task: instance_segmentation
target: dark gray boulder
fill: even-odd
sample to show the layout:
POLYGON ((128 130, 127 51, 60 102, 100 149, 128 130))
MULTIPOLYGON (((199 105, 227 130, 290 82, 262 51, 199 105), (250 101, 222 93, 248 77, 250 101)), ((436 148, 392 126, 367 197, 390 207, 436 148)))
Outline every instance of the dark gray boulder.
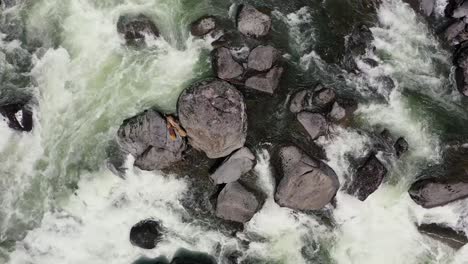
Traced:
POLYGON ((122 35, 128 44, 133 45, 140 45, 144 44, 146 36, 159 37, 159 31, 156 26, 151 19, 141 13, 140 15, 124 15, 120 16, 117 25, 117 29, 118 33, 122 35))
POLYGON ((328 130, 328 123, 326 119, 323 115, 315 113, 306 112, 302 112, 297 115, 298 122, 299 121, 310 136, 312 140, 314 140, 321 136, 326 135, 326 134, 328 130))
POLYGON ((468 70, 467 68, 457 67, 455 71, 455 77, 457 89, 460 93, 462 95, 466 97, 468 97, 468 82, 467 84, 468 76, 468 70))
POLYGON ((274 47, 267 45, 269 46, 259 46, 252 50, 248 58, 248 68, 257 71, 262 72, 267 71, 273 67, 281 56, 281 52, 274 47))
POLYGON ((259 74, 251 77, 246 80, 245 85, 247 87, 253 89, 270 94, 273 94, 278 87, 283 73, 283 68, 279 66, 276 66, 266 73, 263 74, 259 74))
POLYGON ((350 186, 347 192, 358 197, 358 199, 362 201, 367 200, 368 196, 375 192, 381 184, 387 172, 387 170, 384 165, 380 162, 374 154, 371 154, 370 156, 361 167, 359 167, 353 178, 350 186))
POLYGON ((15 130, 24 132, 28 132, 32 131, 33 127, 33 115, 32 110, 28 106, 20 104, 12 104, 0 106, 0 115, 4 116, 10 128, 15 130))
POLYGON ((244 70, 241 64, 235 61, 229 49, 224 47, 221 47, 214 50, 212 56, 213 60, 212 61, 214 70, 218 78, 225 80, 232 80, 241 77, 243 74, 244 70))
POLYGON ((217 263, 215 258, 205 253, 201 252, 190 251, 185 249, 179 249, 175 254, 170 264, 215 264, 217 263))
POLYGON ((399 158, 405 153, 409 150, 409 145, 407 141, 402 137, 398 138, 394 145, 396 156, 399 158))
POLYGON ((250 5, 242 5, 238 14, 237 19, 237 25, 239 32, 249 37, 253 37, 257 38, 266 36, 270 31, 272 22, 270 16, 257 10, 256 8, 250 5))
POLYGON ((213 32, 217 27, 217 25, 216 18, 212 16, 204 16, 197 20, 191 24, 191 34, 194 36, 198 37, 202 37, 207 35, 213 32))
POLYGON ((164 169, 181 160, 186 149, 186 141, 177 131, 168 127, 167 121, 161 114, 154 110, 150 109, 138 115, 124 121, 117 133, 118 137, 118 142, 122 149, 135 157, 135 165, 141 169, 148 170, 164 169))
POLYGON ((326 164, 310 157, 300 149, 294 146, 281 147, 278 154, 279 160, 279 166, 278 171, 280 180, 275 195, 275 200, 281 206, 299 210, 319 210, 326 206, 334 197, 340 186, 337 176, 333 170, 326 164))
POLYGON ((468 244, 468 238, 463 232, 459 232, 449 227, 437 224, 431 223, 433 224, 422 224, 418 226, 419 232, 441 242, 451 247, 456 250, 457 250, 468 244))
POLYGON ((431 208, 445 205, 458 200, 463 199, 468 197, 468 182, 463 181, 456 179, 448 179, 428 178, 414 182, 410 188, 409 193, 411 198, 418 204, 425 208, 431 208))
POLYGON ((326 88, 320 85, 314 90, 310 89, 300 91, 293 95, 290 107, 290 111, 294 113, 298 113, 304 111, 316 113, 328 113, 333 105, 336 99, 336 94, 334 90, 330 88, 326 88))
POLYGON ((180 97, 178 103, 178 110, 180 122, 186 131, 191 145, 196 149, 203 151, 210 158, 218 158, 227 156, 236 150, 244 146, 247 133, 247 118, 246 107, 243 96, 235 87, 224 81, 217 79, 212 79, 199 82, 193 85, 184 91, 180 97))
POLYGON ((157 221, 149 219, 148 220, 144 220, 138 223, 131 228, 130 233, 130 240, 133 245, 145 249, 151 249, 155 248, 158 243, 162 240, 163 236, 163 230, 161 224, 157 221))
POLYGON ((221 166, 217 168, 215 172, 211 175, 211 179, 217 184, 230 183, 239 180, 242 175, 250 171, 253 167, 255 163, 255 155, 247 148, 245 147, 240 149, 233 153, 230 157, 225 160, 221 166))
POLYGON ((225 220, 237 222, 241 223, 245 223, 249 221, 255 214, 259 209, 260 203, 256 196, 248 190, 238 182, 233 182, 226 185, 223 189, 219 195, 217 199, 216 212, 216 216, 225 220))

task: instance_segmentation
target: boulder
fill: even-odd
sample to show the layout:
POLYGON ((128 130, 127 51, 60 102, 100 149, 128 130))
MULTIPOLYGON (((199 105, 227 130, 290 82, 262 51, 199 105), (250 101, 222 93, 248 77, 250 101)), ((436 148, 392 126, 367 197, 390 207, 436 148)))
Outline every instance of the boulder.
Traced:
POLYGON ((467 16, 468 16, 468 3, 466 0, 464 3, 455 9, 454 10, 452 16, 454 18, 463 18, 467 16))
POLYGON ((251 77, 246 80, 245 85, 246 87, 250 88, 270 94, 273 94, 278 87, 283 73, 283 68, 278 66, 276 66, 266 73, 264 74, 259 74, 251 77))
POLYGON ((279 167, 278 171, 280 178, 275 195, 276 202, 281 206, 299 210, 317 210, 321 209, 331 202, 338 190, 340 186, 338 178, 334 171, 326 164, 310 157, 297 147, 293 146, 281 147, 278 154, 279 160, 279 167))
POLYGON ((217 79, 211 79, 194 84, 183 92, 178 101, 178 111, 181 124, 187 132, 190 144, 196 149, 203 151, 210 158, 218 158, 227 156, 236 150, 244 146, 247 133, 247 118, 246 107, 243 96, 235 87, 224 81, 217 79))
POLYGON ((454 13, 455 9, 457 9, 462 3, 463 5, 464 0, 450 0, 446 1, 448 2, 444 11, 445 12, 445 16, 451 18, 454 13))
POLYGON ((260 203, 256 196, 248 190, 238 182, 233 182, 226 185, 223 189, 219 195, 217 199, 216 212, 216 216, 225 220, 227 220, 241 223, 245 223, 249 221, 259 209, 260 203))
POLYGON ((131 228, 130 235, 130 240, 133 245, 145 249, 151 249, 155 248, 157 244, 161 241, 163 237, 162 228, 161 224, 154 220, 148 219, 140 222, 135 225, 131 228))
POLYGON ((468 97, 468 82, 467 84, 468 76, 468 70, 467 68, 457 67, 455 71, 455 77, 457 89, 460 93, 462 95, 466 97, 468 97))
POLYGON ((144 44, 146 36, 159 37, 159 31, 151 19, 141 13, 140 15, 124 15, 120 16, 117 25, 117 29, 118 33, 122 35, 128 44, 133 45, 139 45, 144 44))
POLYGON ((143 170, 149 170, 164 169, 181 160, 186 149, 186 140, 183 138, 184 134, 171 126, 161 114, 154 110, 150 109, 138 115, 124 121, 118 131, 118 142, 122 149, 135 157, 135 165, 143 170))
POLYGON ((198 37, 202 37, 207 35, 213 32, 217 27, 217 25, 216 18, 212 16, 204 16, 197 20, 191 24, 191 34, 194 36, 198 37))
POLYGON ((214 50, 212 58, 213 58, 213 67, 216 73, 217 77, 224 80, 232 80, 241 77, 243 74, 244 70, 240 63, 235 61, 229 49, 224 47, 221 47, 214 50))
POLYGON ((201 252, 190 251, 185 249, 179 249, 175 254, 171 262, 171 264, 215 264, 217 263, 215 258, 205 253, 201 252))
POLYGON ((32 131, 33 125, 33 114, 31 109, 27 106, 19 104, 12 104, 8 105, 0 106, 0 114, 4 116, 8 123, 9 127, 15 130, 24 132, 28 132, 32 131))
POLYGON ((432 12, 433 13, 435 6, 435 0, 405 0, 414 10, 424 15, 425 16, 431 16, 432 12))
POLYGON ((347 117, 346 109, 345 109, 337 102, 336 101, 333 105, 331 112, 329 114, 330 119, 336 122, 339 122, 343 120, 347 117))
POLYGON ((409 150, 409 145, 407 141, 402 137, 401 137, 395 142, 394 146, 395 152, 397 157, 399 158, 405 153, 409 150))
POLYGON ((374 154, 371 154, 370 156, 361 167, 360 166, 355 174, 348 191, 351 195, 356 195, 358 199, 362 201, 367 200, 368 196, 375 192, 381 184, 387 172, 387 170, 384 165, 380 162, 374 154))
POLYGON ((242 175, 248 172, 253 168, 255 161, 255 155, 247 148, 245 147, 240 149, 233 153, 230 157, 226 159, 220 167, 211 175, 211 179, 217 184, 230 183, 239 180, 242 175))
POLYGON ((263 37, 269 34, 271 27, 272 21, 270 16, 259 11, 254 7, 250 5, 242 5, 238 14, 237 19, 237 26, 239 31, 243 34, 249 37, 255 37, 253 38, 263 37))
POLYGON ((300 91, 293 95, 290 107, 290 111, 294 113, 298 113, 304 111, 316 113, 328 113, 333 105, 336 99, 336 94, 334 90, 330 88, 325 88, 320 85, 314 90, 310 89, 300 91))
POLYGON ((442 225, 431 223, 433 224, 422 224, 418 226, 419 232, 443 243, 451 247, 456 250, 461 248, 468 243, 468 237, 462 232, 455 231, 451 228, 442 225))
POLYGON ((301 123, 304 128, 308 133, 312 139, 313 140, 317 139, 317 138, 326 134, 328 130, 328 123, 324 116, 320 114, 307 112, 302 112, 297 115, 297 120, 301 123))
POLYGON ((412 184, 409 191, 410 197, 418 204, 425 208, 431 208, 445 205, 458 200, 463 199, 468 197, 468 181, 464 181, 457 179, 426 178, 426 179, 419 180, 412 184))
POLYGON ((461 20, 460 20, 452 23, 445 31, 445 36, 446 40, 451 42, 452 41, 456 39, 461 33, 465 31, 465 23, 461 20))
POLYGON ((259 46, 252 50, 248 58, 248 68, 257 71, 262 72, 267 71, 272 68, 281 56, 281 52, 273 47, 268 45, 269 46, 259 46))

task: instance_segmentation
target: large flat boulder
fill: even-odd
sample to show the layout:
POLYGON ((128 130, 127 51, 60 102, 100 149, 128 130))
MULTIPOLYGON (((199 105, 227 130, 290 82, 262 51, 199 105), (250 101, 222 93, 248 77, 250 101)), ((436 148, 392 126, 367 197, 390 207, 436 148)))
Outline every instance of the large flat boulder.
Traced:
POLYGON ((239 180, 241 176, 250 171, 251 171, 255 163, 255 155, 247 148, 245 147, 240 149, 233 153, 230 157, 225 160, 221 166, 217 168, 215 172, 211 175, 211 179, 217 184, 230 183, 239 180))
POLYGON ((178 101, 178 111, 181 124, 186 131, 189 138, 189 143, 196 149, 203 151, 210 158, 218 158, 227 156, 236 150, 244 146, 247 133, 247 118, 246 107, 243 96, 235 87, 224 81, 217 79, 212 79, 199 82, 191 86, 183 92, 178 101))
POLYGON ((244 70, 241 64, 236 61, 233 57, 230 50, 224 47, 221 47, 214 50, 212 56, 212 62, 214 70, 218 78, 230 81, 242 77, 244 70))
POLYGON ((418 229, 421 233, 441 242, 451 247, 456 250, 457 250, 468 244, 468 237, 462 232, 456 231, 449 227, 433 223, 431 224, 422 224, 418 226, 418 229))
POLYGON ((455 178, 453 179, 429 178, 417 181, 411 185, 409 192, 410 197, 418 204, 425 208, 431 208, 439 206, 442 206, 455 201, 466 198, 468 197, 468 181, 463 181, 455 178))
POLYGON ((220 218, 227 220, 241 223, 245 223, 249 221, 259 209, 260 203, 256 196, 248 190, 238 182, 233 182, 226 185, 223 189, 219 195, 217 199, 216 211, 216 215, 220 218))
POLYGON ((281 52, 275 48, 269 45, 265 46, 261 45, 252 50, 248 58, 248 68, 256 71, 263 72, 270 70, 274 66, 281 56, 281 52))
POLYGON ((280 180, 275 195, 275 200, 281 206, 299 210, 319 210, 326 206, 334 197, 340 186, 337 176, 333 170, 327 165, 320 161, 310 157, 300 149, 294 146, 287 146, 280 149, 278 154, 279 160, 279 167, 278 171, 280 180))
POLYGON ((186 142, 182 135, 175 129, 173 129, 163 116, 155 110, 149 109, 138 115, 124 121, 117 133, 118 137, 118 142, 122 149, 135 157, 135 163, 134 165, 144 170, 153 170, 166 168, 181 160, 186 149, 186 142))
POLYGON ((312 140, 315 140, 321 136, 325 135, 327 133, 328 129, 328 123, 326 119, 323 115, 315 113, 306 112, 302 112, 297 115, 298 122, 299 121, 310 136, 312 140))
POLYGON ((246 87, 253 89, 270 94, 274 94, 279 85, 283 72, 283 68, 279 66, 276 66, 270 70, 266 73, 253 76, 247 79, 245 83, 246 87))

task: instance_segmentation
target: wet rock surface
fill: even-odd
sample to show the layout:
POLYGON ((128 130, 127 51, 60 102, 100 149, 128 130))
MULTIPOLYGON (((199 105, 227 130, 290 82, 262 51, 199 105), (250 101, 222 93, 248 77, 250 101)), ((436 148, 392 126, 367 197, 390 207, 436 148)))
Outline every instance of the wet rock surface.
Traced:
POLYGON ((177 130, 171 127, 163 116, 155 110, 149 109, 138 115, 124 121, 117 133, 118 137, 118 141, 121 147, 125 152, 129 153, 135 157, 135 166, 145 170, 163 169, 168 167, 181 160, 184 152, 187 148, 185 140, 177 130))
POLYGON ((238 182, 233 182, 226 185, 223 189, 219 195, 217 199, 216 212, 216 216, 225 220, 242 223, 248 222, 260 208, 260 203, 254 193, 253 193, 247 189, 238 182))
POLYGON ((122 15, 119 19, 117 23, 117 30, 119 34, 123 35, 124 39, 125 39, 127 44, 139 46, 145 44, 145 38, 149 36, 152 37, 159 37, 159 31, 156 26, 150 18, 142 14, 139 15, 122 15))
POLYGON ((369 196, 377 190, 383 181, 386 174, 387 174, 387 170, 385 167, 373 153, 367 159, 362 166, 358 168, 353 178, 350 186, 347 192, 355 196, 362 201, 366 200, 369 196))
POLYGON ((237 18, 237 25, 239 32, 247 36, 252 37, 258 38, 259 37, 263 37, 269 34, 271 27, 272 22, 270 17, 266 14, 261 12, 254 7, 250 5, 241 5, 237 18))
POLYGON ((313 89, 309 89, 300 91, 293 95, 290 106, 290 111, 294 113, 298 113, 304 111, 315 113, 325 113, 330 111, 336 99, 336 94, 334 90, 330 88, 326 88, 320 85, 313 89))
POLYGON ((255 155, 247 148, 245 147, 240 149, 235 152, 222 163, 210 177, 216 184, 230 183, 239 180, 242 175, 252 170, 255 163, 255 155))
POLYGON ((245 86, 256 90, 270 94, 273 94, 278 87, 280 82, 281 77, 284 71, 282 67, 274 67, 269 71, 265 74, 256 75, 247 79, 245 83, 245 86))
POLYGON ((235 87, 224 81, 216 79, 212 79, 199 82, 186 89, 179 98, 178 107, 179 118, 182 126, 187 132, 191 146, 206 153, 209 158, 218 158, 227 156, 244 145, 247 133, 247 120, 246 107, 243 96, 235 87))
POLYGON ((135 225, 131 228, 130 235, 130 240, 133 245, 145 249, 151 249, 155 248, 158 243, 162 240, 163 236, 163 232, 161 224, 157 221, 149 219, 140 222, 135 225))
POLYGON ((7 122, 9 127, 15 130, 24 132, 28 132, 32 131, 33 127, 33 115, 32 111, 28 106, 24 106, 17 104, 10 105, 0 106, 0 114, 5 118, 7 122))
POLYGON ((268 70, 272 68, 276 63, 279 59, 281 55, 280 51, 273 47, 268 45, 269 46, 259 46, 252 50, 248 58, 248 68, 256 71, 263 72, 268 70))
POLYGON ((242 77, 244 70, 243 66, 239 62, 235 61, 229 49, 224 47, 222 47, 213 51, 213 67, 216 74, 218 78, 225 80, 233 80, 242 77))
POLYGON ((417 181, 413 183, 409 191, 410 197, 418 204, 425 208, 431 208, 445 205, 458 200, 463 199, 468 197, 468 181, 464 181, 461 179, 448 179, 432 178, 428 178, 417 181))
POLYGON ((338 179, 334 171, 324 163, 320 161, 310 157, 297 147, 293 146, 285 146, 280 149, 278 153, 279 164, 277 170, 279 178, 279 183, 275 195, 275 200, 280 206, 287 207, 298 210, 319 210, 326 206, 334 197, 340 186, 338 179))
POLYGON ((328 129, 328 123, 326 119, 323 115, 314 113, 304 112, 302 112, 297 115, 298 122, 299 121, 310 136, 312 140, 314 140, 321 136, 325 135, 327 133, 328 129))
POLYGON ((463 232, 459 232, 452 229, 452 228, 441 225, 435 224, 422 224, 418 226, 418 229, 421 233, 441 242, 457 250, 461 248, 468 243, 468 238, 463 232))
POLYGON ((216 19, 214 16, 204 16, 197 20, 191 24, 191 33, 193 36, 202 37, 207 35, 211 33, 217 28, 217 24, 216 19))

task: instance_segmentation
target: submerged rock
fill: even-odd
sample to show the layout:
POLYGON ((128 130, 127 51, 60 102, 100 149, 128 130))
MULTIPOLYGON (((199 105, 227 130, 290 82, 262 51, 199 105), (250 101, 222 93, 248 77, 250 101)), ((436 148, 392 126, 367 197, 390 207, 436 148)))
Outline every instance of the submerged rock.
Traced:
POLYGON ((159 37, 159 31, 156 26, 151 19, 141 13, 140 15, 122 15, 119 19, 117 23, 117 30, 119 34, 123 35, 127 43, 133 45, 139 45, 144 44, 146 36, 159 37))
POLYGON ((250 5, 242 5, 238 14, 237 19, 237 26, 239 31, 243 34, 250 37, 255 37, 255 38, 267 36, 270 31, 272 22, 270 16, 259 11, 254 7, 250 5))
POLYGON ((430 178, 417 181, 413 183, 409 191, 410 197, 418 204, 425 208, 431 208, 439 206, 442 206, 455 201, 466 198, 468 197, 468 181, 463 181, 456 179, 449 179, 430 178))
POLYGON ((336 101, 333 105, 331 112, 329 114, 330 119, 334 121, 339 122, 343 120, 347 117, 347 114, 346 109, 345 109, 337 102, 336 101))
POLYGON ((359 200, 363 201, 367 199, 370 195, 376 191, 381 184, 387 172, 387 170, 384 165, 380 162, 373 153, 357 171, 347 192, 351 194, 357 196, 359 200))
POLYGON ((224 157, 230 154, 234 151, 244 146, 247 133, 247 118, 246 107, 243 96, 235 87, 224 81, 217 79, 212 79, 199 82, 193 85, 184 91, 180 97, 178 103, 178 111, 181 124, 186 129, 190 144, 196 149, 203 151, 210 158, 217 158, 224 157))
POLYGON ((317 139, 317 138, 326 134, 328 130, 328 123, 324 116, 320 114, 314 113, 304 112, 302 112, 297 115, 297 120, 301 123, 304 128, 308 133, 312 139, 313 140, 317 139))
POLYGON ((217 263, 214 257, 211 256, 205 253, 201 252, 190 251, 185 249, 179 249, 175 254, 171 262, 171 264, 215 264, 217 263))
POLYGON ((423 224, 418 226, 418 230, 422 233, 451 247, 457 250, 461 248, 468 243, 468 237, 462 232, 458 232, 448 227, 436 224, 423 224))
POLYGON ((141 169, 146 170, 164 169, 181 160, 184 152, 187 148, 185 140, 180 133, 172 128, 161 114, 154 110, 150 109, 134 117, 125 120, 118 131, 118 140, 119 144, 124 151, 131 154, 135 157, 135 165, 141 169))
POLYGON ((257 71, 262 72, 267 71, 273 67, 281 56, 281 52, 273 47, 268 45, 269 46, 259 46, 252 50, 248 58, 248 68, 257 71))
POLYGON ((238 182, 233 182, 226 185, 218 196, 216 208, 216 215, 220 218, 227 220, 241 223, 245 223, 249 221, 259 209, 260 203, 257 198, 253 193, 248 190, 238 182))
POLYGON ((372 42, 374 39, 373 35, 368 26, 364 25, 360 25, 355 27, 354 27, 350 35, 347 37, 345 45, 345 52, 346 54, 344 60, 344 66, 346 70, 350 71, 354 71, 358 69, 356 64, 355 59, 366 54, 367 50, 372 48, 372 42))
POLYGON ((395 142, 394 146, 396 154, 397 157, 399 158, 405 153, 409 150, 409 145, 407 141, 402 137, 401 137, 395 142))
POLYGON ((217 27, 216 18, 213 16, 204 16, 206 17, 202 17, 191 24, 191 34, 194 36, 198 37, 202 37, 207 35, 213 32, 217 27))
POLYGON ((245 86, 259 91, 265 92, 269 94, 273 94, 278 87, 283 73, 283 68, 278 66, 276 66, 269 71, 265 74, 261 74, 253 76, 247 79, 245 83, 245 86))
POLYGON ((248 172, 253 168, 255 161, 255 155, 247 148, 245 147, 240 149, 233 153, 230 157, 226 159, 223 163, 211 176, 211 177, 216 184, 228 183, 236 181, 244 174, 248 172))
POLYGON ((33 125, 33 114, 29 107, 19 104, 8 105, 0 106, 0 114, 4 116, 7 120, 9 127, 15 130, 24 132, 28 132, 32 131, 33 125))
POLYGON ((229 49, 224 47, 222 47, 213 51, 213 67, 215 71, 217 76, 221 79, 226 80, 232 80, 241 77, 243 74, 244 70, 240 63, 235 61, 229 49))
POLYGON ((326 206, 334 197, 340 186, 337 175, 329 166, 322 162, 310 157, 297 147, 293 146, 288 146, 280 149, 279 154, 280 165, 278 171, 280 175, 280 180, 275 195, 276 202, 281 206, 287 207, 298 210, 319 210, 326 206))
POLYGON ((132 245, 140 247, 144 249, 152 249, 156 247, 156 245, 163 239, 162 227, 159 222, 149 219, 148 220, 144 220, 138 223, 131 228, 130 235, 130 240, 132 245))

